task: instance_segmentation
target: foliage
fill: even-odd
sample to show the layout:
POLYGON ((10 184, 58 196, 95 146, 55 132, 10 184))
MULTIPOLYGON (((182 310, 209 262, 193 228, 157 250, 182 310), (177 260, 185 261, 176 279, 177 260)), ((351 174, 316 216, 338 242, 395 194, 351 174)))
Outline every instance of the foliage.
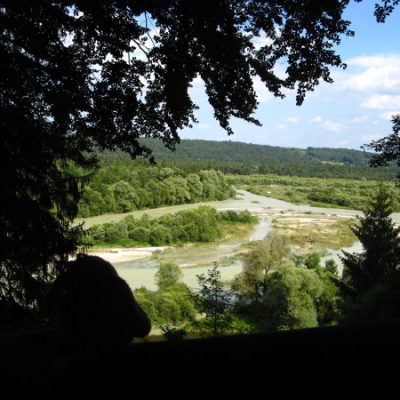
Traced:
POLYGON ((328 259, 330 260, 326 260, 325 265, 325 270, 329 272, 332 276, 337 278, 339 274, 338 271, 338 267, 336 263, 333 259, 328 259))
POLYGON ((167 324, 161 327, 161 332, 162 330, 163 334, 168 341, 181 341, 187 334, 187 333, 186 329, 182 328, 178 328, 171 326, 167 324))
POLYGON ((253 326, 258 326, 258 329, 276 330, 328 325, 336 323, 340 315, 340 304, 341 298, 335 275, 320 266, 320 256, 316 253, 311 253, 304 255, 292 255, 295 265, 287 261, 289 253, 285 250, 287 245, 284 241, 280 243, 276 241, 271 245, 277 256, 272 258, 274 264, 268 263, 273 252, 264 250, 269 248, 260 242, 246 257, 242 272, 238 274, 232 284, 232 288, 237 296, 236 310, 240 315, 245 314, 253 318, 253 326), (264 269, 265 264, 269 266, 264 269))
POLYGON ((222 200, 234 196, 234 191, 220 171, 202 170, 195 173, 185 173, 182 169, 159 166, 152 166, 144 160, 131 160, 121 153, 107 154, 100 155, 100 168, 93 176, 90 182, 85 189, 79 207, 79 216, 86 217, 115 212, 123 213, 135 210, 214 200, 222 200))
POLYGON ((152 322, 152 326, 163 327, 172 325, 174 326, 182 324, 193 320, 197 314, 196 305, 192 297, 192 293, 186 285, 179 281, 178 283, 165 289, 160 289, 154 292, 143 287, 135 290, 134 293, 136 299, 143 309, 147 314, 152 322))
POLYGON ((164 290, 169 288, 175 285, 182 279, 183 275, 182 271, 178 265, 172 262, 161 262, 158 270, 155 275, 156 283, 159 289, 160 290, 164 290))
POLYGON ((338 282, 338 277, 335 269, 332 273, 329 269, 320 267, 314 270, 317 274, 322 284, 323 289, 321 294, 315 300, 317 311, 318 326, 323 326, 336 324, 341 319, 341 311, 342 301, 343 301, 338 282))
POLYGON ((243 262, 243 271, 236 276, 232 284, 232 288, 237 296, 244 302, 250 302, 259 303, 261 299, 265 294, 267 289, 267 274, 271 271, 279 267, 285 258, 290 254, 290 250, 286 238, 280 235, 271 232, 264 240, 259 242, 247 253, 242 256, 243 262))
POLYGON ((231 303, 232 305, 231 294, 223 286, 217 264, 215 263, 213 267, 207 271, 207 277, 203 274, 197 275, 199 289, 194 295, 195 300, 200 312, 205 316, 198 321, 193 322, 193 324, 197 330, 204 334, 220 335, 232 329, 232 324, 231 303))
MULTIPOLYGON (((356 209, 361 210, 365 208, 371 196, 380 185, 379 181, 367 181, 363 179, 356 180, 352 179, 332 179, 304 178, 296 176, 254 175, 248 176, 228 176, 227 179, 229 183, 234 185, 239 188, 247 190, 255 194, 276 198, 296 204, 306 204, 314 206, 356 209)), ((388 187, 390 187, 393 194, 393 207, 395 211, 400 211, 400 192, 394 183, 387 183, 388 187)))
POLYGON ((248 210, 239 211, 239 212, 231 210, 226 210, 228 211, 223 211, 219 212, 219 215, 222 221, 224 221, 234 223, 240 223, 253 224, 257 222, 257 217, 253 216, 252 215, 248 210))
POLYGON ((304 264, 306 268, 311 269, 315 269, 315 270, 321 267, 320 262, 321 264, 321 258, 319 254, 314 252, 308 254, 307 255, 304 260, 304 264))
POLYGON ((270 175, 323 178, 358 179, 377 179, 384 178, 389 180, 396 177, 396 166, 391 163, 385 168, 376 169, 370 168, 369 163, 374 153, 342 148, 289 148, 232 141, 221 141, 193 140, 185 139, 181 141, 174 152, 163 146, 160 140, 146 139, 141 142, 151 148, 157 160, 168 166, 174 166, 186 171, 195 173, 203 169, 213 168, 226 174, 243 175, 270 175))
POLYGON ((391 219, 390 215, 392 211, 390 194, 386 187, 382 185, 371 200, 369 207, 364 212, 364 216, 358 218, 360 223, 352 229, 363 246, 364 250, 361 254, 344 252, 343 253, 342 261, 344 265, 342 280, 348 293, 354 298, 362 294, 371 289, 383 279, 395 273, 399 265, 400 259, 400 240, 399 235, 400 229, 395 227, 391 219))
POLYGON ((86 239, 88 243, 100 246, 120 245, 125 246, 131 246, 136 244, 157 246, 193 242, 211 242, 221 237, 223 224, 228 223, 236 224, 243 223, 254 223, 255 219, 250 214, 247 210, 240 212, 236 212, 232 211, 219 213, 214 208, 207 206, 201 206, 195 209, 178 211, 176 214, 166 214, 158 218, 150 219, 148 215, 143 215, 140 219, 136 219, 132 216, 128 216, 116 223, 108 223, 101 225, 95 225, 91 227, 87 233, 86 239))
POLYGON ((398 115, 393 115, 392 121, 393 125, 393 133, 381 139, 372 142, 366 146, 379 154, 374 157, 371 161, 371 165, 376 166, 385 166, 392 161, 396 161, 398 167, 400 164, 400 136, 399 138, 400 130, 400 114, 398 115))
POLYGON ((319 254, 314 252, 312 252, 305 255, 298 255, 293 257, 296 267, 301 268, 305 268, 314 272, 315 272, 322 285, 322 291, 319 296, 315 297, 314 301, 316 309, 317 315, 318 326, 330 325, 336 323, 340 317, 341 313, 340 307, 341 305, 342 299, 338 282, 338 277, 337 266, 334 260, 327 260, 324 269, 321 265, 321 258, 319 254))
POLYGON ((318 326, 318 314, 315 300, 323 294, 323 285, 315 271, 297 267, 287 264, 282 266, 268 275, 267 280, 268 289, 263 298, 263 309, 267 330, 293 329, 314 327, 318 326))
POLYGON ((271 272, 267 278, 267 290, 262 300, 262 305, 259 309, 259 318, 263 319, 267 330, 293 329, 304 328, 336 324, 340 316, 340 310, 341 298, 339 288, 333 275, 328 271, 318 266, 314 266, 310 269, 290 264, 283 264, 277 269, 271 272))
POLYGON ((354 324, 362 324, 378 322, 386 322, 397 319, 398 321, 400 318, 400 273, 398 271, 389 278, 384 279, 378 283, 371 289, 359 296, 356 302, 347 303, 345 309, 346 313, 342 322, 354 324))

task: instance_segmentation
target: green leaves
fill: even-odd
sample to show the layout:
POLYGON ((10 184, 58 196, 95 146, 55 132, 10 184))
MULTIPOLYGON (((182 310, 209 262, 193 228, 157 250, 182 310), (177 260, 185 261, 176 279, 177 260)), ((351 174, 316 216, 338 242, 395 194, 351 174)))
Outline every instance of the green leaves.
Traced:
POLYGON ((232 317, 231 313, 232 303, 232 295, 229 291, 225 289, 221 280, 221 275, 216 262, 213 267, 207 271, 207 275, 201 274, 197 276, 199 289, 194 295, 195 300, 200 312, 204 314, 203 318, 193 323, 194 327, 204 334, 220 335, 228 331, 232 328, 232 317))
POLYGON ((364 251, 360 254, 355 253, 351 254, 344 252, 342 259, 344 264, 343 277, 343 282, 354 298, 363 294, 374 287, 383 279, 395 273, 400 262, 400 248, 399 229, 395 227, 390 217, 392 211, 391 204, 391 196, 387 188, 382 184, 376 192, 365 212, 363 217, 360 217, 358 225, 354 227, 353 231, 363 245, 364 251))

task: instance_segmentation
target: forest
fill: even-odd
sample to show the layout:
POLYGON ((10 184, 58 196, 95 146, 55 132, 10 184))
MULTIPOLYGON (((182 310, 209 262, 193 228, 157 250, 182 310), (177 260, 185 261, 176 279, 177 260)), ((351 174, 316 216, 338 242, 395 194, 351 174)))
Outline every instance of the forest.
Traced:
POLYGON ((192 210, 185 210, 172 214, 167 214, 158 218, 151 218, 145 213, 139 220, 130 215, 118 222, 92 226, 87 232, 85 240, 85 245, 93 245, 102 247, 117 246, 141 246, 146 245, 157 246, 198 242, 210 242, 222 237, 223 231, 223 224, 253 224, 257 222, 257 218, 252 216, 247 210, 239 212, 230 210, 221 212, 217 212, 214 208, 207 206, 203 206, 192 210))
POLYGON ((150 165, 147 160, 133 160, 121 153, 110 153, 103 155, 99 155, 100 161, 100 167, 85 188, 79 206, 79 217, 86 217, 116 212, 123 213, 135 210, 215 200, 222 200, 234 196, 234 191, 220 171, 208 170, 200 170, 195 173, 189 173, 184 170, 172 166, 150 165))
MULTIPOLYGON (((249 157, 253 145, 231 142, 211 142, 195 141, 195 146, 191 150, 192 159, 186 158, 184 150, 177 150, 175 160, 164 159, 155 153, 157 163, 153 164, 143 159, 133 160, 121 152, 109 152, 99 155, 100 167, 85 187, 79 206, 78 216, 82 218, 105 214, 130 212, 130 211, 206 201, 222 200, 233 197, 235 193, 234 187, 247 190, 253 193, 284 200, 296 204, 308 204, 313 206, 347 208, 361 210, 370 196, 379 185, 379 181, 372 179, 374 175, 388 181, 392 189, 394 211, 400 211, 400 193, 392 179, 392 175, 383 173, 381 168, 375 169, 368 166, 369 154, 353 150, 327 149, 308 149, 311 155, 306 157, 306 169, 300 164, 294 165, 292 156, 287 159, 282 158, 278 164, 282 166, 280 172, 289 171, 290 175, 258 173, 246 174, 244 169, 230 174, 223 173, 227 168, 218 158, 228 157, 224 152, 227 144, 234 146, 238 143, 244 154, 236 153, 236 157, 249 157), (210 151, 208 163, 217 169, 202 169, 210 165, 202 163, 203 145, 207 145, 209 149, 217 149, 217 152, 210 151), (348 178, 353 175, 354 168, 359 168, 372 171, 368 179, 364 176, 360 179, 348 178), (337 177, 332 164, 328 164, 327 158, 338 160, 348 160, 341 164, 337 177), (317 177, 327 167, 327 177, 317 177), (317 156, 319 160, 317 169, 313 165, 317 156)), ((273 164, 280 151, 286 152, 294 150, 265 146, 255 146, 255 149, 266 147, 268 156, 264 161, 273 164)), ((254 155, 252 162, 258 158, 254 155)))
MULTIPOLYGON (((338 179, 330 178, 326 179, 318 178, 306 178, 295 176, 261 175, 227 175, 227 181, 231 184, 238 188, 247 190, 253 193, 283 200, 296 204, 308 204, 312 206, 343 208, 358 210, 362 210, 368 202, 368 200, 381 184, 383 181, 347 179, 338 179)), ((394 211, 400 211, 400 192, 396 182, 384 182, 391 191, 394 211)))
POLYGON ((159 140, 153 139, 143 139, 143 143, 152 149, 154 156, 158 162, 166 161, 170 164, 194 171, 212 168, 227 174, 239 174, 243 175, 260 174, 272 174, 305 177, 360 179, 381 179, 390 180, 395 178, 397 173, 396 166, 392 163, 386 168, 370 168, 369 162, 374 154, 369 152, 342 148, 315 148, 309 147, 305 149, 270 146, 228 141, 184 140, 177 146, 175 152, 165 148, 159 140))

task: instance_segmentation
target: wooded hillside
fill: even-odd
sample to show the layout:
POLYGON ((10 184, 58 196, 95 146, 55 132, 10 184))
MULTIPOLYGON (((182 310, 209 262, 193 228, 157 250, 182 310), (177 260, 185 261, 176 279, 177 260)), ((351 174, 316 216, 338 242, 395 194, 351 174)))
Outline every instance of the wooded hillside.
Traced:
POLYGON ((248 174, 254 173, 287 175, 309 177, 330 177, 362 179, 393 179, 396 175, 395 167, 371 168, 368 163, 374 153, 350 149, 338 148, 288 148, 229 141, 182 140, 174 152, 164 147, 159 140, 145 139, 145 144, 153 150, 156 161, 167 161, 180 166, 184 164, 194 169, 211 168, 217 169, 225 173, 248 174))

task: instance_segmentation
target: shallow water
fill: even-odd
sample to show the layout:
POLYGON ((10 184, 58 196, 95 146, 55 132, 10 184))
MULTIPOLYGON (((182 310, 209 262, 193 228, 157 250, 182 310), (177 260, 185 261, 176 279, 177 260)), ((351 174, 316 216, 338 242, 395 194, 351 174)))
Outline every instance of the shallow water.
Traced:
POLYGON ((160 261, 173 261, 181 267, 183 272, 183 282, 192 288, 197 288, 197 282, 196 275, 206 273, 216 262, 220 267, 221 277, 223 281, 229 281, 242 270, 242 262, 235 258, 237 251, 241 244, 251 241, 263 239, 271 229, 271 220, 261 216, 258 223, 250 234, 240 239, 235 238, 231 241, 215 245, 215 243, 195 245, 188 245, 181 248, 173 248, 165 251, 158 256, 115 264, 119 274, 122 278, 126 280, 132 289, 139 287, 144 286, 151 290, 155 290, 156 288, 154 276, 158 268, 160 261))

